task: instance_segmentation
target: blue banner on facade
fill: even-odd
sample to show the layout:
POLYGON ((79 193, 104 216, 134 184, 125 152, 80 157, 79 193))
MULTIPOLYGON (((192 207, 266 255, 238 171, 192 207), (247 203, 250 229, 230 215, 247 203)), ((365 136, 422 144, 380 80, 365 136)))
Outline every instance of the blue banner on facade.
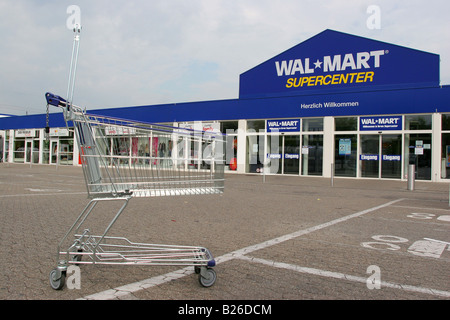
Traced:
POLYGON ((300 130, 300 119, 278 119, 274 120, 267 120, 267 132, 299 132, 300 130))
POLYGON ((325 30, 315 36, 247 71, 240 75, 240 98, 248 98, 290 95, 318 91, 338 91, 343 89, 358 88, 364 89, 377 87, 382 88, 392 87, 403 88, 434 86, 439 86, 439 55, 400 46, 331 30, 325 30))
POLYGON ((372 130, 376 131, 397 130, 402 130, 402 116, 381 116, 377 117, 360 117, 360 131, 370 131, 372 130))

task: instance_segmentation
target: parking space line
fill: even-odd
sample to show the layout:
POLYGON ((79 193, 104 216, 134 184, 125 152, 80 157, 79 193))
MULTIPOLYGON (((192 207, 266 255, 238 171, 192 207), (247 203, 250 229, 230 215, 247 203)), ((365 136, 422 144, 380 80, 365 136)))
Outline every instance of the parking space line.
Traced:
POLYGON ((449 209, 439 208, 421 207, 413 206, 397 205, 393 205, 393 207, 398 208, 412 209, 417 210, 433 211, 433 210, 450 211, 450 207, 449 209))
MULTIPOLYGON (((355 218, 359 217, 371 212, 387 207, 403 200, 403 198, 395 200, 364 210, 336 219, 308 228, 304 229, 254 245, 242 248, 227 254, 220 256, 215 259, 217 264, 241 257, 252 252, 270 247, 296 238, 331 226, 355 218)), ((186 267, 182 269, 159 276, 147 279, 127 285, 83 297, 85 299, 102 300, 115 299, 126 296, 134 292, 149 288, 158 285, 180 278, 193 273, 193 268, 186 267)))
MULTIPOLYGON (((261 264, 273 267, 278 268, 295 271, 296 272, 309 274, 317 276, 332 278, 341 280, 345 280, 367 284, 367 278, 345 274, 341 273, 306 267, 263 259, 253 257, 245 256, 238 257, 238 259, 261 264)), ((389 288, 396 289, 413 292, 433 295, 448 298, 450 297, 450 292, 446 291, 414 286, 394 283, 390 282, 381 281, 380 284, 381 288, 389 288)))
POLYGON ((49 196, 53 197, 63 195, 63 196, 72 195, 83 195, 81 194, 87 195, 87 193, 85 192, 56 192, 54 193, 32 193, 16 194, 4 195, 0 195, 0 198, 20 197, 26 197, 33 196, 31 197, 42 196, 49 196))

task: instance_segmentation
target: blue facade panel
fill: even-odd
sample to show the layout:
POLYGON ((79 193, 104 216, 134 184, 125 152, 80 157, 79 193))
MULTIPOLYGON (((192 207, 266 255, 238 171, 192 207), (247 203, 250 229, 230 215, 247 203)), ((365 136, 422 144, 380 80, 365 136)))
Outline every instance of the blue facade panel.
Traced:
MULTIPOLYGON (((323 94, 257 99, 245 99, 225 100, 149 106, 88 110, 89 113, 119 118, 153 123, 170 122, 253 119, 265 119, 337 116, 378 115, 444 112, 450 112, 450 86, 433 88, 410 89, 356 92, 349 92, 329 94, 323 94)), ((46 123, 46 114, 41 115, 15 116, 0 119, 0 129, 44 128, 46 123)), ((49 121, 51 127, 64 127, 65 123, 61 113, 51 113, 49 121)))
POLYGON ((402 88, 423 87, 435 87, 439 85, 439 55, 425 52, 383 42, 347 34, 331 30, 326 30, 240 75, 240 98, 247 98, 292 95, 319 92, 333 92, 345 90, 402 88))

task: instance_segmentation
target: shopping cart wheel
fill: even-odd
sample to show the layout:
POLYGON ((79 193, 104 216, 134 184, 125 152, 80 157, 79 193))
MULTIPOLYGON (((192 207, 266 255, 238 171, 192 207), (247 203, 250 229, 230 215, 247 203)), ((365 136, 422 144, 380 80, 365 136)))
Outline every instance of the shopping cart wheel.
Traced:
POLYGON ((202 267, 199 276, 199 280, 200 284, 204 287, 210 287, 215 283, 217 275, 213 268, 208 268, 202 267))
POLYGON ((49 278, 51 287, 56 290, 60 290, 64 287, 65 281, 65 272, 62 272, 57 269, 53 269, 50 273, 50 277, 49 278))

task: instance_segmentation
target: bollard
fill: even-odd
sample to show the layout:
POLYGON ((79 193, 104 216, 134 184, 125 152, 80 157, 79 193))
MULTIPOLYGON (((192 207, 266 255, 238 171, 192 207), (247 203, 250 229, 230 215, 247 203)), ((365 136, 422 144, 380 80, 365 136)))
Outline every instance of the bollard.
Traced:
POLYGON ((414 164, 410 164, 408 168, 408 182, 407 189, 413 191, 415 186, 415 166, 414 164))
POLYGON ((331 187, 335 186, 334 185, 334 163, 331 163, 331 187))

